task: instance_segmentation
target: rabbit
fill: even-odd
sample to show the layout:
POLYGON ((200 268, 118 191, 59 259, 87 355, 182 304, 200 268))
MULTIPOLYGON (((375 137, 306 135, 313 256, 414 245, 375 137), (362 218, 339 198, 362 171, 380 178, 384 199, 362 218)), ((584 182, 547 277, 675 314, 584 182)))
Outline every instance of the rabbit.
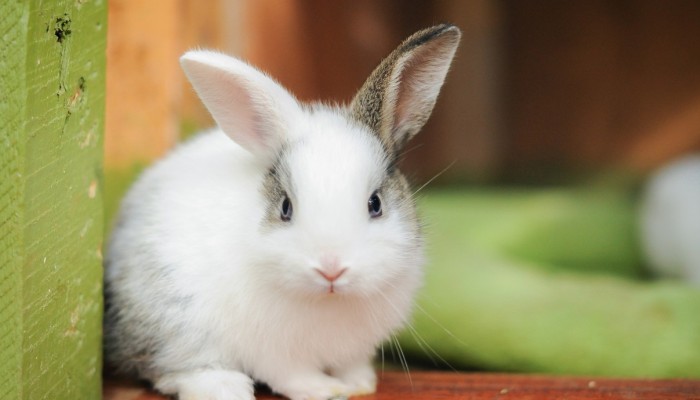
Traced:
POLYGON ((182 399, 254 399, 253 382, 266 383, 274 392, 294 400, 342 397, 373 393, 378 382, 371 362, 379 345, 408 321, 416 292, 421 285, 425 260, 421 225, 408 181, 398 168, 399 155, 407 142, 421 129, 431 113, 460 40, 460 29, 445 23, 419 31, 405 40, 376 68, 348 105, 302 104, 276 81, 239 59, 209 50, 186 51, 180 65, 219 127, 190 139, 142 173, 124 198, 107 249, 105 260, 105 358, 117 370, 150 381, 156 390, 182 399))
POLYGON ((663 167, 650 178, 643 197, 640 219, 642 246, 650 266, 657 275, 664 277, 679 278, 695 286, 700 288, 700 153, 678 159, 663 167))

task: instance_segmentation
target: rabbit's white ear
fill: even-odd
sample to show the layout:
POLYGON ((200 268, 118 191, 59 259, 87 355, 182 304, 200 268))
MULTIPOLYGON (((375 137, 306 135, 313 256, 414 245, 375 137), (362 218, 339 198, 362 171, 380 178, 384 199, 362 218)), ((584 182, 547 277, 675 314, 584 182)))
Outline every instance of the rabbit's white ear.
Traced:
POLYGON ((354 98, 350 107, 353 117, 367 125, 378 134, 389 151, 396 155, 399 151, 422 127, 430 116, 456 50, 461 36, 460 30, 452 25, 444 24, 422 30, 409 37, 376 68, 354 98))
POLYGON ((211 51, 189 51, 180 58, 181 65, 197 93, 219 126, 230 138, 255 155, 267 161, 272 161, 287 138, 289 126, 301 111, 299 104, 291 94, 275 81, 260 71, 240 60, 223 54, 211 51))

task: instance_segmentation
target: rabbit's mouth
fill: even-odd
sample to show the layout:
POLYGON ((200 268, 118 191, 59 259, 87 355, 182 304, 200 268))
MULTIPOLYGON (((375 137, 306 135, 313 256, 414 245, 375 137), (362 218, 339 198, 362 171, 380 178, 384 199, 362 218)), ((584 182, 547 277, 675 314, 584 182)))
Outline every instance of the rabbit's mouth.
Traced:
POLYGON ((322 258, 320 267, 314 269, 318 274, 321 277, 326 281, 328 289, 327 293, 331 294, 335 293, 339 283, 342 284, 345 280, 343 275, 345 274, 348 269, 347 267, 342 267, 339 262, 337 257, 330 257, 326 256, 322 258))
POLYGON ((339 280, 337 281, 330 281, 325 283, 324 292, 327 295, 339 295, 348 294, 349 290, 348 289, 348 282, 339 280))

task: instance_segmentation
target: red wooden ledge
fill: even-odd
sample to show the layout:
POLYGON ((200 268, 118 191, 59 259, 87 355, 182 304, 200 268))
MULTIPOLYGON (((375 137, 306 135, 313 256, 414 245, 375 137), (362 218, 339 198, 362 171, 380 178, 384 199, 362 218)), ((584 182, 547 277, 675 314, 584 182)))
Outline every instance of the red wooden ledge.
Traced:
MULTIPOLYGON (((657 400, 696 399, 700 400, 700 380, 687 380, 677 379, 659 380, 592 378, 581 378, 500 374, 426 372, 412 372, 409 379, 405 372, 380 372, 380 381, 377 394, 357 398, 364 400, 458 399, 463 400, 532 400, 563 399, 572 400, 595 399, 653 399, 657 400)), ((104 391, 104 400, 164 400, 165 398, 135 383, 107 380, 104 391)), ((257 393, 257 400, 271 400, 280 398, 267 393, 257 393)))

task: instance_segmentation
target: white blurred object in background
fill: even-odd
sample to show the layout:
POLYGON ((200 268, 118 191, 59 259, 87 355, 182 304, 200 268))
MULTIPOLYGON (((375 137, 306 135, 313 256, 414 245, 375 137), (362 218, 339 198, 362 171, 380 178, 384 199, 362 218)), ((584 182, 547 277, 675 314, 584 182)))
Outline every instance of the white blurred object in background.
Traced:
POLYGON ((642 244, 650 265, 659 276, 680 278, 700 288, 700 153, 673 162, 662 168, 651 177, 644 196, 641 214, 641 228, 642 244))

